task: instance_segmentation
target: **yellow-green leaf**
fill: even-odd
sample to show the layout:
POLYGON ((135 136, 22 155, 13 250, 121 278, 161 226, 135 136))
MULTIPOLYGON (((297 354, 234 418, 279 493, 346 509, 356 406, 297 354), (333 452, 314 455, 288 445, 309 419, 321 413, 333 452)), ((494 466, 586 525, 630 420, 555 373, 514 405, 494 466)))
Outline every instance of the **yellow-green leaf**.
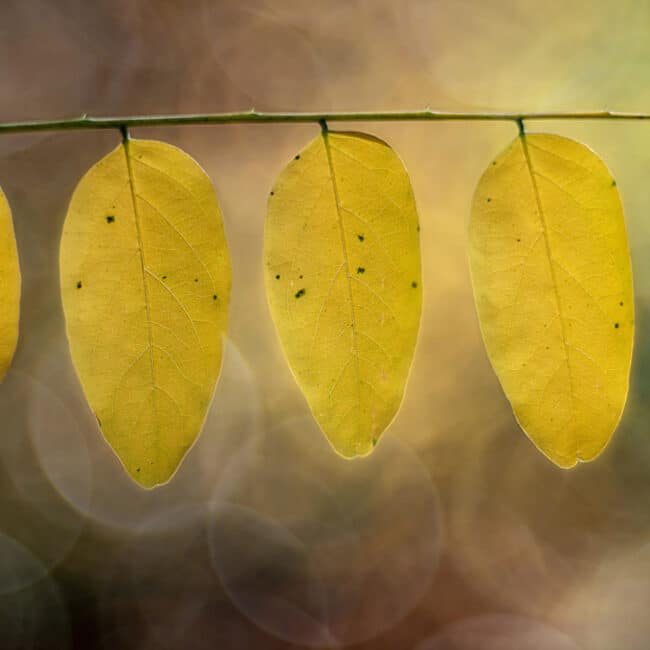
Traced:
POLYGON ((271 311, 290 367, 318 422, 335 450, 346 458, 369 453, 400 407, 415 347, 421 312, 421 267, 417 213, 409 178, 398 156, 386 143, 364 134, 325 132, 297 155, 282 172, 269 197, 265 236, 265 279, 271 311))
POLYGON ((0 380, 2 380, 13 359, 18 339, 21 283, 21 279, 17 249, 10 208, 4 194, 0 188, 0 380))
POLYGON ((539 449, 562 468, 596 457, 608 442, 621 417, 627 395, 634 330, 634 314, 632 276, 623 213, 616 183, 602 161, 589 148, 566 138, 545 134, 529 134, 519 137, 486 169, 474 194, 469 235, 469 256, 475 297, 482 333, 488 355, 520 425, 539 449))
POLYGON ((105 436, 134 480, 147 488, 168 481, 201 429, 221 367, 222 338, 226 330, 231 280, 230 262, 220 210, 210 180, 194 160, 177 148, 160 142, 132 140, 118 147, 90 169, 77 186, 68 211, 61 243, 61 285, 72 357, 86 395, 105 436))

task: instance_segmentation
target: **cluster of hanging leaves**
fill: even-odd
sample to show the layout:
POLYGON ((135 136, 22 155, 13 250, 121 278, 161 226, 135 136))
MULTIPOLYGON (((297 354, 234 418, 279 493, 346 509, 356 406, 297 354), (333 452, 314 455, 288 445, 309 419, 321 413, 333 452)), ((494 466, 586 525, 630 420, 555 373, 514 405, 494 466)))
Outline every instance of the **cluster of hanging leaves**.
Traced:
MULTIPOLYGON (((227 330, 231 267, 221 214, 211 181, 197 163, 179 149, 160 142, 127 139, 85 174, 72 196, 62 236, 60 260, 61 289, 72 358, 86 396, 103 433, 133 479, 148 488, 168 481, 199 434, 220 372, 223 338, 227 330)), ((473 198, 469 235, 469 260, 479 321, 488 356, 523 430, 547 457, 563 468, 592 459, 604 448, 619 421, 627 395, 634 326, 632 277, 622 209, 616 184, 602 161, 582 144, 552 135, 523 133, 485 170, 473 198)), ((324 131, 285 167, 270 193, 264 240, 264 270, 270 308, 288 363, 318 423, 335 450, 346 458, 369 454, 399 409, 413 357, 421 317, 422 287, 418 216, 409 177, 400 159, 386 143, 368 134, 324 131)), ((0 378, 12 360, 18 334, 20 275, 9 206, 0 191, 0 378)))

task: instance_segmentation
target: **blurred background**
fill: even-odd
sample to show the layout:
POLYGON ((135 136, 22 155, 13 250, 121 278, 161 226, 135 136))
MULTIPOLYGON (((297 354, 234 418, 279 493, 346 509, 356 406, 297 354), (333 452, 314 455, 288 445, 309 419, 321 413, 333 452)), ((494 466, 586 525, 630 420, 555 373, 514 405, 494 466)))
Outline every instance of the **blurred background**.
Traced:
MULTIPOLYGON (((0 648, 216 649, 355 648, 367 650, 595 650, 647 648, 650 641, 650 404, 650 229, 647 172, 650 166, 650 123, 529 122, 528 130, 550 130, 582 140, 602 156, 616 178, 624 202, 634 270, 637 332, 630 394, 622 424, 598 460, 565 472, 544 459, 518 428, 482 348, 466 262, 465 241, 471 194, 485 166, 517 133, 509 123, 384 123, 337 125, 369 131, 391 143, 411 173, 422 225, 424 312, 414 364, 401 411, 370 457, 348 463, 335 455, 313 421, 280 350, 264 292, 262 268, 263 227, 268 190, 287 161, 319 132, 313 125, 240 125, 134 130, 134 137, 159 138, 183 148, 205 168, 215 185, 224 215, 234 272, 230 327, 223 370, 203 432, 171 483, 148 493, 131 482, 102 438, 71 366, 58 287, 58 243, 70 195, 85 170, 119 143, 119 133, 101 130, 0 136, 0 181, 13 210, 23 274, 21 336, 15 362, 0 389, 0 648)), ((636 0, 556 2, 465 0, 250 0, 3 0, 0 4, 0 120, 250 109, 276 111, 412 109, 428 106, 452 110, 650 110, 650 4, 636 0)))

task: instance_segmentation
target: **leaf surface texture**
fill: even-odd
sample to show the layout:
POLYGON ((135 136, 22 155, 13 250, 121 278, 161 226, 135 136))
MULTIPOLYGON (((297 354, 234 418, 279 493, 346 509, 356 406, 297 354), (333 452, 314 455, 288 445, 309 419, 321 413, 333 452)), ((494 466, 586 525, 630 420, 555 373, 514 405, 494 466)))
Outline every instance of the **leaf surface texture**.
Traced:
POLYGON ((356 133, 324 132, 291 161, 281 174, 269 196, 264 248, 266 284, 271 311, 288 361, 318 423, 337 452, 347 458, 369 453, 399 409, 412 360, 420 321, 422 294, 418 218, 410 181, 401 160, 387 144, 371 136, 356 133))
POLYGON ((0 188, 0 381, 4 377, 12 361, 18 341, 20 304, 21 284, 21 279, 17 249, 10 207, 2 190, 0 188))
POLYGON ((231 281, 231 271, 221 214, 210 179, 192 158, 173 146, 157 141, 128 140, 92 167, 76 187, 65 222, 60 251, 61 286, 72 357, 86 395, 104 435, 134 480, 148 488, 168 481, 199 433, 221 368, 222 340, 226 330, 231 281))
POLYGON ((479 183, 473 200, 469 233, 469 258, 478 316, 487 353, 520 425, 538 448, 560 467, 569 467, 597 456, 608 442, 621 417, 627 395, 634 333, 634 311, 631 267, 622 208, 616 183, 600 158, 584 145, 563 137, 546 134, 527 134, 517 137, 507 149, 488 166, 479 183))

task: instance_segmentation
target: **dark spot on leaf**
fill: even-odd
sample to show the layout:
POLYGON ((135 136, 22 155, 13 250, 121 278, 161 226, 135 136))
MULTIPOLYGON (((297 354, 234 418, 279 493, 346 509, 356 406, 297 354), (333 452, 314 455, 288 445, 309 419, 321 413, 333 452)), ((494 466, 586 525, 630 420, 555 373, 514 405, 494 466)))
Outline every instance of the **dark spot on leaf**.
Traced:
POLYGON ((418 223, 417 228, 417 232, 420 232, 420 226, 418 223))
POLYGON ((495 166, 497 164, 496 161, 493 161, 492 164, 492 166, 495 166))
POLYGON ((138 472, 138 474, 141 470, 142 469, 138 467, 137 469, 136 467, 136 472, 138 472))
POLYGON ((365 268, 363 267, 358 267, 357 270, 357 274, 363 274, 365 272, 365 268))
POLYGON ((77 289, 81 289, 82 287, 82 282, 80 281, 78 281, 76 285, 77 289))
POLYGON ((373 438, 372 443, 374 448, 375 445, 376 447, 377 442, 377 438, 373 438))
POLYGON ((615 187, 617 185, 616 180, 612 180, 611 185, 613 187, 615 187))
POLYGON ((296 155, 294 159, 297 160, 301 159, 300 158, 300 155, 298 155, 300 154, 296 155))
POLYGON ((488 204, 490 201, 491 203, 491 199, 489 196, 487 199, 488 204))
POLYGON ((622 302, 621 300, 619 303, 620 306, 623 306, 624 304, 623 300, 622 302))
POLYGON ((112 215, 107 215, 106 218, 106 222, 110 224, 111 222, 112 224, 115 220, 115 217, 112 215))
POLYGON ((301 274, 299 277, 299 279, 303 279, 303 275, 301 274))
POLYGON ((198 278, 194 278, 194 282, 197 283, 198 282, 198 278))
POLYGON ((365 238, 364 235, 360 234, 357 235, 359 241, 363 242, 365 238))
POLYGON ((271 191, 270 194, 270 196, 274 196, 274 191, 271 191))
POLYGON ((166 274, 165 276, 164 274, 162 277, 163 280, 166 280, 167 278, 166 274))
POLYGON ((518 239, 515 241, 520 242, 521 242, 521 239, 520 238, 516 238, 518 239))
POLYGON ((411 286, 413 288, 417 288, 418 284, 416 281, 412 281, 411 286))
POLYGON ((300 290, 296 292, 295 297, 297 299, 305 295, 306 291, 304 288, 301 288, 300 290))
POLYGON ((281 274, 276 274, 275 278, 277 279, 275 280, 279 280, 281 276, 279 275, 281 274))
POLYGON ((617 321, 614 325, 614 328, 618 329, 619 328, 619 324, 617 321))
POLYGON ((213 297, 213 301, 216 301, 218 298, 217 294, 214 294, 213 297))

